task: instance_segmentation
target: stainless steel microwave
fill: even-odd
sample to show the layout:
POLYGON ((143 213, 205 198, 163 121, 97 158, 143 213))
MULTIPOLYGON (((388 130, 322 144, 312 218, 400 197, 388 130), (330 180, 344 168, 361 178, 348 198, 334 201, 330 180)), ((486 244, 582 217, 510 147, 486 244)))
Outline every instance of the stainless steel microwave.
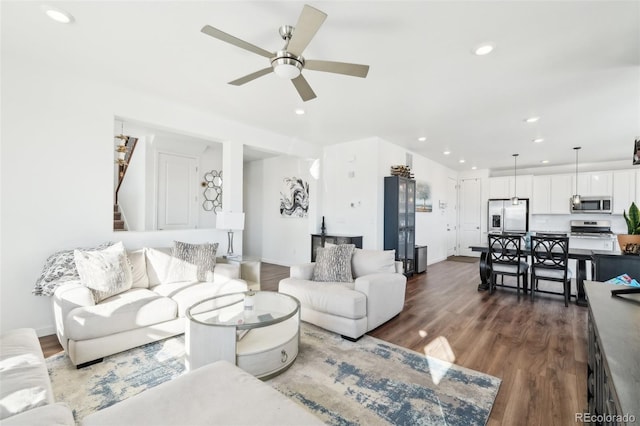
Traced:
POLYGON ((589 213, 612 214, 612 197, 608 196, 582 196, 580 204, 573 204, 572 199, 570 199, 570 205, 571 213, 589 213))

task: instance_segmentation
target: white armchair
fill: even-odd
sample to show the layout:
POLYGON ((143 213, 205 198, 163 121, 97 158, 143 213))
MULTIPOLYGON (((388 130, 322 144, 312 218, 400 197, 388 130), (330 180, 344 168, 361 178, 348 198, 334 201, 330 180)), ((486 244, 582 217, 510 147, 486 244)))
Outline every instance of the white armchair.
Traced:
POLYGON ((402 273, 402 263, 395 261, 395 251, 367 250, 355 249, 351 263, 354 282, 318 282, 312 280, 315 263, 308 263, 290 267, 290 277, 279 281, 279 291, 296 297, 301 302, 301 320, 340 334, 350 340, 356 340, 366 333, 394 317, 402 311, 404 304, 406 284, 406 278, 402 273))

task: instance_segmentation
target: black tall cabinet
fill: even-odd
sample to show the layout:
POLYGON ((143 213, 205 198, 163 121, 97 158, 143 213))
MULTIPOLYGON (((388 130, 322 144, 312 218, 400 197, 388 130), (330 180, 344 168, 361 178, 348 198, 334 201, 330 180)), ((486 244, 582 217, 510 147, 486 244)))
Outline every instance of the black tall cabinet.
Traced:
POLYGON ((398 176, 387 176, 384 182, 384 250, 396 249, 396 260, 403 262, 404 270, 405 275, 412 275, 415 271, 415 180, 398 176))

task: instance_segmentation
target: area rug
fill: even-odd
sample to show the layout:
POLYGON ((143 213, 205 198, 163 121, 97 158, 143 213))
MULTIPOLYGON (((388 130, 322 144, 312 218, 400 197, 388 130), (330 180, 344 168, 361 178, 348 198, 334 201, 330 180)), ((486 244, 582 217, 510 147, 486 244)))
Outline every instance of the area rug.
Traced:
MULTIPOLYGON (((282 393, 312 412, 328 424, 339 425, 481 425, 486 424, 500 384, 500 379, 419 354, 366 335, 357 342, 351 342, 304 322, 301 328, 300 353, 291 368, 267 382, 282 393)), ((77 370, 63 353, 46 359, 56 399, 70 405, 77 421, 90 414, 178 376, 184 373, 184 336, 178 336, 108 357, 101 363, 77 370)))
POLYGON ((463 256, 450 256, 445 260, 452 261, 466 263, 475 263, 479 261, 479 257, 463 256))

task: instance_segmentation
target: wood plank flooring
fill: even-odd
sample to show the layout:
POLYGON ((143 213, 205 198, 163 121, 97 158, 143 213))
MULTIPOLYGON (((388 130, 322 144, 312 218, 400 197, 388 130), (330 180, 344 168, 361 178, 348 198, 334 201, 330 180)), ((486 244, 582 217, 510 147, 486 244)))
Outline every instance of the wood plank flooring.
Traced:
MULTIPOLYGON (((521 293, 519 297, 513 289, 498 288, 493 295, 478 292, 479 275, 477 263, 445 261, 429 266, 427 272, 410 278, 407 284, 405 307, 402 313, 368 334, 424 354, 426 344, 439 337, 446 339, 455 357, 456 364, 502 378, 502 383, 487 425, 560 425, 575 424, 575 413, 586 411, 587 309, 571 303, 566 309, 561 296, 539 294, 533 303, 521 293)), ((263 263, 261 274, 262 289, 276 291, 279 280, 289 276, 289 268, 263 263)), ((62 350, 54 335, 40 339, 46 357, 62 350)))

